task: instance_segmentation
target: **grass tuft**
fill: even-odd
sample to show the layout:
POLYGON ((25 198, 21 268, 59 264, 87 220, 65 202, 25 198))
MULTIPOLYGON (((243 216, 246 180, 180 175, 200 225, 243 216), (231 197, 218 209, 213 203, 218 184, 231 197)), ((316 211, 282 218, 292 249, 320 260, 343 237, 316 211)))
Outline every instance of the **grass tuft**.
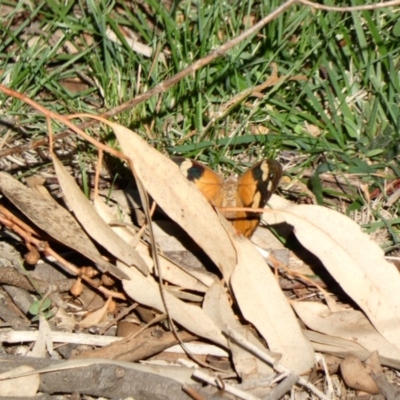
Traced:
MULTIPOLYGON (((166 154, 195 157, 215 167, 218 163, 235 170, 261 158, 278 156, 289 165, 285 173, 302 179, 303 171, 311 169, 314 173, 309 182, 319 203, 326 204, 336 197, 344 198, 351 213, 367 206, 371 211, 370 230, 381 220, 379 209, 397 187, 394 179, 399 176, 399 92, 400 35, 399 8, 347 13, 320 11, 296 4, 252 37, 240 43, 225 55, 183 79, 165 92, 116 117, 117 122, 135 129, 166 154), (326 172, 347 176, 357 175, 370 193, 378 190, 381 197, 380 207, 373 205, 361 189, 349 195, 327 188, 319 176, 326 172), (277 64, 280 81, 260 93, 253 93, 229 105, 239 93, 263 83, 271 76, 273 63, 277 64), (291 80, 295 75, 304 75, 305 80, 291 80)), ((63 114, 83 112, 101 113, 127 101, 157 85, 238 35, 282 3, 276 0, 218 2, 206 1, 189 1, 173 2, 146 0, 142 2, 96 1, 83 2, 50 0, 37 3, 9 0, 0 4, 0 82, 63 114)), ((7 144, 22 143, 43 137, 46 133, 45 121, 24 104, 0 94, 2 118, 8 128, 13 125, 7 144)), ((391 234, 391 245, 398 242, 398 206, 395 202, 387 210, 395 222, 387 221, 391 234)), ((93 134, 100 134, 114 146, 113 137, 93 129, 93 134)), ((365 1, 353 0, 351 5, 361 5, 365 1)), ((38 158, 36 168, 46 164, 38 158)), ((56 132, 64 129, 55 125, 56 132)))

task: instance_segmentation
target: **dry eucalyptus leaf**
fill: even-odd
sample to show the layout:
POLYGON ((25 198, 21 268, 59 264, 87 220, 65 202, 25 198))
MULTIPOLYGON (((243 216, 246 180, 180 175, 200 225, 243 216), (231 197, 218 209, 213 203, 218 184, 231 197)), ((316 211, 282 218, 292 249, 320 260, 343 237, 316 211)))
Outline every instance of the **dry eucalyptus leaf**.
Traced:
POLYGON ((103 259, 94 245, 78 223, 65 208, 61 207, 55 200, 42 197, 35 191, 27 187, 5 172, 0 172, 0 188, 4 195, 24 214, 37 226, 56 240, 80 253, 98 265, 103 271, 107 271, 121 279, 126 276, 114 266, 103 259))
POLYGON ((295 227, 294 233, 303 246, 319 258, 330 273, 345 291, 358 305, 365 313, 375 327, 388 341, 397 347, 400 334, 400 276, 395 266, 385 260, 382 249, 365 234, 356 223, 347 217, 335 211, 323 207, 311 205, 299 205, 284 208, 277 211, 287 222, 295 227))
POLYGON ((109 297, 102 307, 99 309, 91 313, 78 324, 82 329, 89 328, 93 326, 98 326, 105 321, 107 315, 108 309, 109 304, 113 297, 109 297))
POLYGON ((119 237, 131 246, 135 248, 135 244, 138 242, 139 236, 136 232, 133 234, 131 229, 124 225, 125 219, 120 220, 119 216, 114 213, 110 207, 104 203, 104 201, 98 196, 93 197, 93 204, 94 208, 97 213, 103 220, 119 237), (117 224, 117 222, 121 224, 117 224))
MULTIPOLYGON (((168 259, 161 255, 159 255, 159 262, 162 273, 162 278, 167 281, 173 284, 189 290, 192 290, 204 293, 207 289, 206 283, 210 280, 210 276, 201 276, 201 271, 197 274, 186 271, 175 264, 168 259)), ((149 255, 149 246, 141 242, 137 245, 137 250, 141 257, 149 263, 152 262, 152 258, 149 255)), ((157 275, 156 271, 154 275, 157 275)))
POLYGON ((282 354, 281 364, 298 374, 303 373, 311 368, 314 364, 314 353, 310 343, 303 334, 295 315, 271 271, 254 246, 246 239, 238 240, 232 237, 237 251, 238 263, 231 277, 231 286, 239 307, 244 317, 255 326, 266 341, 271 351, 282 354))
POLYGON ((353 341, 326 334, 319 333, 311 330, 303 329, 304 335, 310 340, 314 347, 315 351, 322 353, 326 353, 334 355, 344 358, 347 354, 351 353, 357 355, 361 359, 365 359, 370 353, 368 350, 359 344, 353 341))
POLYGON ((103 221, 65 168, 55 155, 52 155, 53 164, 61 187, 69 205, 80 223, 89 235, 118 259, 130 266, 133 265, 146 275, 148 274, 148 270, 147 266, 135 250, 115 234, 109 226, 103 221))
MULTIPOLYGON (((205 296, 203 304, 203 309, 207 315, 211 318, 221 331, 225 330, 228 327, 238 332, 253 344, 257 346, 263 351, 267 351, 255 336, 249 331, 248 327, 242 326, 235 316, 227 298, 227 294, 221 282, 216 282, 210 287, 205 296)), ((252 379, 257 380, 261 379, 267 375, 270 375, 273 371, 270 366, 228 338, 228 344, 232 354, 232 359, 236 371, 243 381, 252 379)))
POLYGON ((176 164, 163 155, 132 131, 120 125, 109 123, 117 137, 124 154, 132 160, 136 174, 149 194, 170 218, 181 226, 208 255, 221 271, 225 279, 229 280, 229 276, 232 272, 236 262, 234 249, 225 229, 221 225, 220 220, 208 202, 195 186, 185 178, 176 164))
MULTIPOLYGON (((189 331, 197 335, 208 339, 215 343, 227 348, 227 341, 219 329, 200 307, 182 302, 167 292, 164 292, 165 299, 167 304, 169 314, 171 318, 189 331)), ((122 281, 124 289, 127 295, 137 302, 165 313, 166 311, 161 297, 159 285, 151 275, 145 277, 134 269, 121 265, 124 272, 130 277, 130 281, 124 280, 122 281)))
POLYGON ((311 329, 323 333, 352 341, 362 346, 369 352, 376 350, 379 351, 380 355, 394 360, 395 358, 400 364, 400 350, 384 338, 372 325, 362 312, 351 309, 343 311, 331 312, 325 304, 314 302, 293 302, 293 306, 300 319, 311 329))
POLYGON ((51 356, 53 353, 53 343, 51 333, 51 329, 49 323, 43 315, 39 315, 39 322, 38 337, 31 352, 28 353, 28 356, 32 357, 45 358, 47 353, 51 356))
POLYGON ((206 288, 205 292, 214 282, 219 280, 217 273, 217 271, 213 272, 209 271, 203 263, 201 256, 196 255, 196 250, 197 246, 191 241, 186 233, 172 221, 164 221, 158 220, 153 222, 153 232, 157 243, 168 260, 203 284, 206 288), (190 243, 186 243, 189 238, 190 243))
POLYGON ((27 398, 35 396, 38 390, 40 382, 40 378, 38 373, 34 373, 35 369, 29 366, 21 366, 14 369, 1 374, 0 375, 0 392, 2 397, 16 397, 27 398), (31 372, 30 376, 26 376, 11 378, 7 378, 12 376, 24 374, 31 372))
MULTIPOLYGON (((343 358, 350 354, 356 355, 359 358, 364 360, 371 354, 370 351, 365 348, 354 341, 341 338, 308 330, 303 330, 304 334, 311 342, 315 351, 320 353, 336 355, 343 358)), ((380 361, 383 365, 397 369, 400 369, 400 361, 388 357, 380 356, 380 361)))
MULTIPOLYGON (((207 288, 200 280, 183 270, 161 255, 159 255, 159 260, 163 275, 163 279, 175 285, 183 287, 187 289, 201 292, 205 292, 207 288)), ((94 199, 94 205, 96 210, 100 217, 108 224, 116 218, 111 213, 110 208, 100 199, 94 199)), ((151 272, 153 271, 153 260, 149 253, 151 253, 149 246, 140 241, 134 247, 134 248, 146 264, 151 272)), ((111 229, 123 239, 126 243, 130 244, 134 241, 136 241, 134 235, 126 227, 115 227, 111 226, 111 229)))

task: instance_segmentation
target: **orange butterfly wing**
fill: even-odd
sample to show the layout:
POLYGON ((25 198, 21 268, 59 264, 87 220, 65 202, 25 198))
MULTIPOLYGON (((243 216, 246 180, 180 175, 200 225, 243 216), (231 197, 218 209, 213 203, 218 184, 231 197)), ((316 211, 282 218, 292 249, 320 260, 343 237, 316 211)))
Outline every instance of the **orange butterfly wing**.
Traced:
MULTIPOLYGON (((237 181, 233 177, 229 178, 225 181, 215 172, 206 166, 196 161, 181 157, 176 157, 172 159, 180 168, 182 172, 190 181, 194 182, 197 187, 211 204, 218 207, 236 207, 263 208, 270 197, 277 187, 282 174, 282 167, 277 161, 271 160, 265 160, 256 164, 244 173, 237 181)), ((260 214, 256 213, 241 211, 227 211, 223 214, 233 225, 235 229, 247 237, 251 236, 259 223, 260 218, 260 214)))
POLYGON ((222 205, 223 197, 222 190, 224 182, 222 178, 218 174, 208 167, 201 163, 193 160, 181 157, 176 157, 172 159, 179 166, 181 171, 187 178, 189 180, 193 182, 211 204, 219 207, 222 205))
MULTIPOLYGON (((243 174, 238 180, 237 195, 237 207, 263 208, 277 187, 282 175, 282 168, 278 161, 272 160, 263 160, 252 167, 243 174)), ((241 211, 238 211, 232 222, 235 228, 247 237, 251 236, 258 225, 261 214, 241 211)))

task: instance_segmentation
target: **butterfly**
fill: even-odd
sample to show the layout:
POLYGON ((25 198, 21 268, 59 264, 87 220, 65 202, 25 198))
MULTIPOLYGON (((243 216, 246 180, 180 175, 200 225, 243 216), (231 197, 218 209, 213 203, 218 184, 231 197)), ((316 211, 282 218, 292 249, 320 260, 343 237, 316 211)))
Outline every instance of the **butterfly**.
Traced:
MULTIPOLYGON (((176 157, 172 159, 179 167, 181 171, 189 180, 193 182, 202 193, 211 205, 221 208, 227 207, 232 208, 246 207, 247 208, 263 208, 268 200, 276 189, 282 175, 282 167, 278 161, 267 159, 257 163, 250 168, 242 175, 238 178, 232 176, 224 180, 221 176, 208 167, 201 163, 184 157, 176 157)), ((236 230, 247 237, 251 236, 259 223, 261 214, 247 211, 222 211, 222 214, 231 222, 236 230)))

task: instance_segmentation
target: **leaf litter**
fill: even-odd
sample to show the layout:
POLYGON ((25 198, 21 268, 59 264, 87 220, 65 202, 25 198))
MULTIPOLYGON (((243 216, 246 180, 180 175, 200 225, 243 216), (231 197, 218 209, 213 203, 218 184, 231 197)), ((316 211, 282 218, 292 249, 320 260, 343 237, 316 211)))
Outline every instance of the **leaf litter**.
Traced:
MULTIPOLYGON (((337 354, 344 358, 352 352, 367 361, 363 364, 348 358, 342 369, 347 385, 360 391, 374 385, 357 386, 367 367, 373 372, 369 373, 382 394, 390 391, 381 380, 381 364, 398 368, 398 322, 399 316, 398 291, 400 283, 397 271, 386 261, 380 248, 365 235, 355 223, 338 213, 318 206, 297 206, 272 198, 273 211, 264 212, 264 219, 271 224, 288 224, 294 226, 294 233, 303 246, 318 257, 331 276, 348 296, 343 300, 316 285, 312 294, 309 277, 293 277, 293 293, 317 298, 321 293, 326 303, 291 299, 284 296, 267 264, 275 266, 275 276, 283 273, 278 264, 267 251, 264 260, 248 240, 240 237, 179 172, 177 167, 133 132, 116 124, 108 123, 115 132, 127 163, 140 184, 163 211, 188 234, 214 265, 213 273, 194 272, 169 260, 161 254, 157 272, 148 242, 140 240, 127 229, 112 227, 104 205, 92 206, 57 159, 53 156, 53 164, 65 196, 79 224, 65 209, 52 200, 43 200, 9 175, 0 173, 0 190, 36 227, 1 207, 0 214, 1 222, 24 241, 29 252, 42 253, 43 259, 77 277, 74 291, 67 298, 60 296, 60 287, 54 284, 36 291, 38 305, 50 295, 55 307, 74 317, 69 320, 59 312, 64 328, 69 328, 76 343, 87 343, 79 329, 95 328, 90 336, 102 338, 95 329, 111 314, 113 325, 123 317, 115 312, 116 300, 121 309, 136 301, 135 311, 144 325, 128 335, 134 348, 136 335, 159 336, 162 350, 162 332, 171 329, 171 321, 177 322, 178 335, 192 334, 228 351, 232 358, 228 368, 223 373, 218 362, 205 358, 209 366, 208 377, 200 378, 228 392, 234 382, 236 396, 244 398, 264 398, 291 390, 296 382, 320 398, 329 398, 318 388, 297 374, 307 374, 317 361, 327 371, 323 357, 314 351, 337 354), (60 244, 84 255, 87 259, 76 265, 58 254, 60 244), (255 380, 259 390, 266 381, 265 391, 255 397, 249 389, 255 380), (183 301, 177 293, 186 293, 191 300, 183 301), (280 382, 269 393, 271 382, 280 382), (303 292, 294 285, 299 282, 303 285, 303 292), (156 331, 149 328, 154 324, 158 324, 156 331), (268 368, 259 361, 267 361, 268 368), (94 264, 86 266, 89 259, 94 264), (301 326, 297 318, 307 327, 301 326)), ((90 362, 72 359, 84 353, 85 349, 64 349, 62 345, 58 351, 68 360, 61 367, 49 366, 26 372, 12 371, 7 379, 53 371, 91 366, 90 362)), ((40 325, 35 340, 28 334, 17 340, 36 343, 33 354, 54 353, 53 327, 40 314, 40 325)), ((191 373, 194 367, 176 367, 171 378, 169 366, 162 365, 148 369, 173 380, 180 370, 191 373)), ((28 277, 33 287, 37 286, 28 272, 18 268, 20 279, 28 277)), ((326 372, 327 391, 332 398, 332 381, 326 372)), ((193 387, 196 382, 189 377, 182 384, 193 387)), ((174 362, 189 363, 188 359, 175 358, 174 362)), ((28 352, 28 348, 21 347, 18 351, 28 352)), ((172 394, 175 387, 167 385, 172 394)), ((102 360, 110 365, 118 363, 102 360)))
MULTIPOLYGON (((226 225, 197 191, 181 174, 171 161, 160 154, 133 132, 115 124, 110 124, 114 130, 124 153, 132 162, 136 174, 152 198, 172 220, 182 227, 218 268, 212 275, 178 266, 161 254, 160 261, 164 283, 161 292, 148 244, 135 238, 135 233, 126 228, 108 226, 113 217, 106 205, 97 197, 95 209, 87 199, 79 195, 80 189, 55 157, 53 161, 71 210, 85 229, 85 233, 69 212, 52 200, 39 198, 8 174, 0 173, 0 186, 4 195, 40 229, 40 234, 34 227, 33 234, 40 237, 44 231, 61 243, 83 254, 103 271, 109 272, 122 282, 120 301, 124 304, 129 299, 152 311, 157 325, 157 312, 168 313, 179 328, 178 334, 192 333, 196 337, 205 339, 231 354, 232 369, 224 373, 231 377, 236 373, 240 379, 234 392, 242 396, 241 388, 250 387, 250 382, 258 382, 257 390, 251 390, 262 398, 270 386, 274 368, 280 365, 297 374, 307 373, 315 363, 314 349, 343 357, 352 353, 364 356, 374 351, 379 352, 379 363, 399 368, 400 354, 396 343, 397 331, 398 293, 400 282, 397 272, 384 258, 383 253, 355 223, 338 213, 318 206, 297 206, 284 202, 275 196, 271 201, 274 210, 265 214, 263 219, 272 224, 284 221, 294 226, 294 233, 307 249, 317 255, 332 276, 360 309, 338 307, 335 312, 319 302, 287 301, 267 263, 248 240, 237 236, 230 226, 226 225), (272 364, 268 365, 244 345, 237 342, 238 338, 244 337, 261 352, 272 351, 272 364), (181 300, 173 294, 187 291, 205 295, 202 306, 181 300), (99 262, 100 253, 89 238, 90 236, 118 260, 115 264, 103 259, 99 262), (163 182, 167 170, 174 175, 173 183, 163 182), (299 325, 294 313, 306 325, 307 331, 299 325)), ((46 320, 42 318, 36 340, 30 335, 15 340, 36 342, 32 355, 41 356, 54 351, 54 338, 46 320)), ((84 313, 78 323, 80 330, 98 326, 109 313, 111 295, 102 306, 84 313)), ((351 387, 358 388, 352 381, 359 382, 365 367, 360 363, 347 361, 342 368, 346 383, 351 387)), ((71 333, 74 343, 88 343, 79 332, 71 333)), ((83 290, 90 292, 97 289, 87 284, 83 290)), ((13 342, 12 337, 2 334, 2 340, 13 342)), ((325 398, 322 392, 308 388, 320 397, 325 398)), ((217 364, 209 361, 210 368, 218 369, 217 364)), ((110 286, 119 287, 114 278, 110 286)), ((18 371, 11 376, 22 376, 18 371)), ((195 385, 190 379, 185 384, 195 385)), ((104 341, 103 346, 111 345, 104 341)), ((213 376, 212 370, 206 373, 213 376)))

